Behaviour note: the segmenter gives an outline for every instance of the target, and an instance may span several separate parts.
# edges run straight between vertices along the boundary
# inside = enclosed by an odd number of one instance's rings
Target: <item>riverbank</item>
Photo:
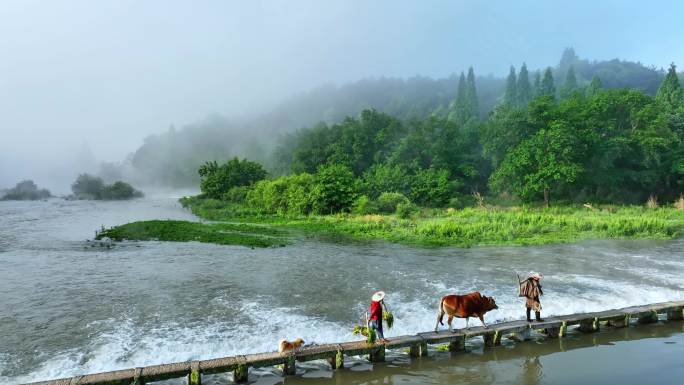
[[[98,233],[95,239],[109,238],[116,241],[130,240],[147,241],[152,240],[182,242],[194,241],[227,245],[240,245],[250,247],[270,247],[285,246],[286,242],[282,237],[284,232],[269,227],[244,224],[212,223],[208,224],[195,222],[174,220],[151,220],[134,222],[106,229]]]
[[[637,206],[566,206],[547,208],[519,207],[483,207],[459,209],[422,209],[408,218],[401,218],[394,214],[355,215],[349,214],[295,216],[277,215],[258,215],[233,204],[216,200],[192,197],[181,199],[181,204],[198,216],[207,220],[270,224],[275,228],[299,229],[311,233],[349,237],[355,239],[380,239],[398,243],[426,246],[453,246],[462,247],[504,245],[536,245],[565,243],[588,239],[670,239],[680,236],[684,227],[684,211],[667,207],[653,209]]]

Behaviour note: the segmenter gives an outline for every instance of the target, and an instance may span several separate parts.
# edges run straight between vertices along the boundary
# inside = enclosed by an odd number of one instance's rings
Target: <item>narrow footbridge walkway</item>
[[[529,333],[534,330],[544,334],[549,338],[562,338],[571,327],[585,333],[598,331],[602,324],[614,327],[629,327],[632,323],[641,324],[658,322],[661,317],[668,321],[683,320],[684,301],[676,301],[624,308],[592,313],[575,314],[548,318],[541,322],[512,321],[490,325],[486,328],[478,327],[453,331],[427,332],[414,335],[393,337],[386,343],[369,344],[364,341],[359,341],[309,346],[290,353],[279,353],[275,352],[243,355],[206,360],[165,364],[74,377],[33,383],[29,385],[143,385],[147,383],[177,378],[187,378],[189,385],[201,385],[202,375],[224,373],[232,373],[235,382],[246,382],[248,378],[248,369],[282,365],[284,375],[294,374],[296,361],[327,360],[333,369],[343,368],[344,364],[344,356],[368,355],[370,362],[384,362],[386,349],[399,349],[408,348],[412,357],[428,356],[428,344],[448,344],[451,351],[461,351],[465,349],[466,339],[483,336],[485,348],[500,345],[502,337],[509,336],[522,340],[529,338]]]

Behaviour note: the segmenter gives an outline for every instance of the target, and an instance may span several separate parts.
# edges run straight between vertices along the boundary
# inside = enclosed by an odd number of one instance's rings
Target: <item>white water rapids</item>
[[[508,247],[423,249],[379,242],[335,243],[298,236],[292,245],[282,248],[257,249],[196,243],[133,242],[106,249],[90,246],[86,239],[92,238],[96,229],[142,219],[196,219],[175,202],[175,197],[166,196],[126,202],[91,202],[54,199],[44,202],[0,202],[0,383],[11,384],[147,365],[274,350],[279,339],[301,337],[311,344],[351,340],[351,328],[365,310],[372,292],[381,288],[388,293],[387,301],[396,318],[395,327],[387,333],[389,337],[433,329],[438,298],[447,293],[463,293],[475,290],[495,297],[500,308],[486,315],[488,323],[524,317],[523,301],[516,297],[515,272],[540,271],[544,274],[543,315],[585,312],[684,298],[684,240],[662,241],[590,241],[577,244],[536,247]]]

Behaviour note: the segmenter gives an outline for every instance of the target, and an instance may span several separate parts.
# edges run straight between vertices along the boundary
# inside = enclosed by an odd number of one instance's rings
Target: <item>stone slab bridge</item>
[[[596,312],[551,317],[542,322],[511,321],[490,325],[486,328],[478,327],[453,331],[428,332],[411,335],[394,337],[387,343],[368,344],[365,340],[351,342],[306,346],[289,353],[272,352],[244,355],[197,361],[164,364],[32,383],[26,385],[142,385],[152,382],[178,378],[187,378],[188,385],[201,385],[202,375],[211,374],[232,373],[234,382],[247,382],[249,368],[269,367],[282,364],[284,375],[295,375],[297,361],[327,360],[333,369],[343,368],[344,364],[344,356],[354,356],[367,355],[371,362],[384,362],[386,349],[401,349],[408,348],[411,357],[428,356],[428,345],[441,344],[448,344],[450,351],[464,351],[466,339],[483,336],[485,348],[500,345],[502,337],[507,336],[519,340],[529,339],[531,331],[539,331],[549,338],[562,338],[571,327],[585,333],[598,331],[602,323],[614,327],[627,327],[631,324],[644,324],[658,322],[661,314],[666,321],[683,320],[684,301],[675,301]]]

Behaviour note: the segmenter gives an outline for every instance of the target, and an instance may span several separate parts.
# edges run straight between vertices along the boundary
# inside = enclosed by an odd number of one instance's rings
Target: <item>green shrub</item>
[[[352,213],[356,214],[361,215],[373,214],[378,212],[378,208],[376,202],[373,201],[365,194],[358,197],[354,202],[352,206]]]
[[[143,196],[143,193],[135,189],[129,184],[121,181],[117,181],[110,185],[103,186],[99,194],[99,199],[106,200],[123,200],[130,199]]]
[[[466,207],[473,207],[476,203],[475,198],[471,195],[458,195],[460,196],[455,196],[449,199],[447,206],[453,208],[458,209],[462,209]]]
[[[406,219],[410,217],[414,214],[418,212],[418,207],[412,203],[408,202],[409,203],[400,203],[398,204],[396,209],[396,213],[399,218]]]
[[[85,173],[79,175],[76,180],[71,186],[74,197],[78,199],[103,200],[122,200],[142,197],[143,193],[137,190],[127,183],[121,181],[117,181],[110,185],[105,185],[102,179]]]
[[[449,179],[449,171],[444,169],[438,169],[430,168],[421,170],[412,178],[411,189],[411,201],[423,206],[441,206],[447,203],[448,199],[453,194],[454,188],[452,183]]]
[[[73,193],[76,198],[81,199],[100,199],[100,195],[104,186],[104,182],[101,178],[85,173],[79,175],[76,180],[71,187]]]
[[[363,187],[363,191],[372,199],[377,199],[382,193],[391,191],[398,192],[405,194],[409,192],[409,178],[402,167],[396,165],[376,164],[364,172],[362,181]]]
[[[222,195],[222,200],[234,203],[246,203],[247,194],[250,190],[248,186],[237,186],[239,187],[234,187],[230,189]]]
[[[273,180],[263,180],[256,183],[247,193],[246,201],[251,208],[259,212],[266,214],[274,214],[303,215],[311,213],[314,202],[314,179],[312,175],[307,173],[303,173],[298,175],[293,175],[281,177]]]
[[[287,212],[291,214],[309,214],[312,212],[314,203],[313,199],[314,183],[314,175],[307,173],[300,173],[302,174],[292,175],[287,177],[287,190],[286,190],[288,206],[287,207]]]
[[[16,184],[14,188],[7,190],[0,200],[36,200],[49,198],[52,194],[46,189],[39,189],[37,185],[31,180],[25,180]]]
[[[314,211],[321,214],[328,214],[349,211],[358,193],[358,182],[349,168],[340,164],[330,164],[320,167],[314,178],[315,184],[313,193],[314,199]]]
[[[246,159],[240,160],[236,157],[220,166],[214,161],[207,162],[200,167],[198,171],[201,178],[200,187],[202,193],[211,198],[219,199],[232,188],[242,186],[249,186],[260,180],[263,180],[267,174],[261,164]]]
[[[396,192],[384,192],[380,194],[377,200],[378,210],[383,213],[393,213],[397,210],[397,206],[402,203],[410,203],[410,201],[407,197],[400,193]]]
[[[285,177],[281,177],[274,180],[263,180],[255,183],[248,193],[247,196],[248,205],[258,211],[263,213],[274,214],[278,213],[283,214],[287,212],[286,185],[284,181]]]

